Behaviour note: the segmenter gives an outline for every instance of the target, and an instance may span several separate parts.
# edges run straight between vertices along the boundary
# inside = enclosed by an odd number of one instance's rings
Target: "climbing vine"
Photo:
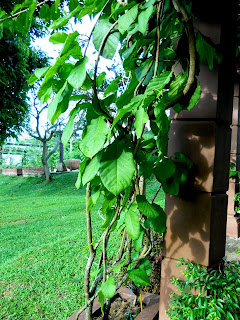
[[[38,18],[48,25],[52,33],[50,39],[52,43],[64,44],[59,56],[53,65],[36,70],[29,80],[30,85],[39,80],[43,81],[37,95],[42,104],[49,100],[48,116],[53,124],[67,109],[70,101],[79,100],[70,113],[69,121],[63,132],[62,140],[65,145],[71,136],[73,129],[74,118],[81,110],[85,110],[87,125],[83,132],[80,149],[86,158],[81,162],[76,187],[86,186],[86,210],[89,256],[86,268],[84,286],[86,304],[79,312],[86,310],[86,319],[92,319],[92,310],[93,300],[97,295],[102,308],[103,318],[107,319],[112,297],[120,286],[129,279],[137,286],[145,286],[150,284],[151,265],[147,259],[151,253],[153,242],[153,233],[164,233],[166,229],[166,215],[162,207],[154,203],[156,194],[151,202],[147,200],[145,193],[145,180],[153,176],[157,179],[164,192],[177,195],[182,184],[186,183],[192,163],[183,153],[177,153],[171,158],[167,157],[168,134],[170,126],[170,120],[166,111],[172,107],[176,112],[193,109],[202,94],[197,76],[198,63],[206,63],[212,70],[214,62],[220,59],[211,43],[194,27],[190,0],[144,0],[140,1],[92,0],[79,1],[73,0],[65,2],[65,11],[59,11],[60,0],[53,2],[45,1],[27,0],[15,7],[10,16],[0,9],[0,30],[7,29],[17,33],[22,32],[18,25],[25,21],[24,32],[28,31],[34,10],[38,10]],[[120,56],[124,72],[111,81],[104,91],[100,90],[105,79],[105,73],[99,73],[99,62],[102,57],[112,60],[116,55]],[[95,18],[96,22],[86,44],[80,45],[79,40],[80,32],[76,31],[69,33],[65,30],[71,18],[80,21],[86,15]],[[99,215],[104,219],[102,236],[97,241],[93,239],[93,230],[91,220],[92,207],[100,204]],[[115,230],[121,232],[122,238],[117,255],[110,261],[107,248],[110,237]],[[91,42],[98,52],[93,71],[88,70],[88,50]],[[94,281],[90,281],[90,274],[98,257],[97,268]],[[76,90],[87,94],[75,95]],[[92,100],[85,102],[90,93]],[[181,51],[180,46],[187,49]]]

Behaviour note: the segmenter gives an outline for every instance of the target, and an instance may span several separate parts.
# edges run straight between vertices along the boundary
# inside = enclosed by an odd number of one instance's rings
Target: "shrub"
[[[236,320],[240,319],[240,275],[239,262],[226,262],[223,270],[215,270],[209,271],[203,266],[186,261],[183,257],[178,263],[178,266],[187,266],[182,272],[186,279],[187,280],[182,280],[174,278],[170,281],[177,286],[178,294],[174,293],[171,294],[170,307],[167,312],[167,313],[171,320],[206,320],[220,320],[224,319],[231,320]]]

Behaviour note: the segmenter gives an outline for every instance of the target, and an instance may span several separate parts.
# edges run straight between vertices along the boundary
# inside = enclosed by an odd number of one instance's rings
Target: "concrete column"
[[[159,319],[164,320],[168,318],[164,312],[168,309],[169,295],[176,288],[169,283],[172,277],[183,277],[176,265],[177,260],[181,257],[208,267],[218,264],[224,256],[225,252],[227,209],[227,197],[226,193],[228,189],[231,139],[231,131],[233,96],[233,86],[235,45],[234,28],[233,23],[236,10],[232,0],[225,6],[221,8],[221,3],[216,1],[208,2],[204,0],[195,2],[198,19],[194,25],[198,29],[216,45],[220,48],[223,56],[222,62],[211,71],[204,65],[200,66],[199,80],[202,88],[201,98],[197,106],[189,111],[183,111],[178,114],[171,111],[172,122],[170,131],[168,153],[170,157],[176,152],[183,152],[191,158],[194,163],[196,170],[194,184],[178,196],[166,195],[165,209],[167,214],[167,229],[164,240],[164,245],[161,278]]]
[[[232,129],[231,148],[231,152],[230,161],[236,165],[236,169],[240,171],[240,131],[239,126],[240,122],[239,120],[240,116],[239,107],[239,80],[235,83],[234,87],[233,108]],[[237,238],[240,236],[240,224],[238,224],[239,220],[238,214],[236,214],[235,209],[236,203],[234,202],[234,198],[235,194],[239,192],[239,180],[238,176],[229,179],[229,189],[227,193],[228,195],[227,223],[227,236]]]

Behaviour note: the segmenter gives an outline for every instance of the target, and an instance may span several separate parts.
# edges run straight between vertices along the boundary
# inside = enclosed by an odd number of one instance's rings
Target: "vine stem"
[[[103,242],[103,284],[106,280],[107,270],[107,240],[109,232],[111,229],[113,225],[117,219],[119,213],[120,205],[120,200],[121,198],[119,194],[117,201],[117,203],[115,213],[112,220],[109,225],[105,234],[104,233]]]
[[[96,87],[97,70],[100,57],[100,56],[102,52],[106,42],[113,29],[114,29],[118,22],[117,20],[111,27],[108,31],[103,38],[99,48],[97,58],[95,64],[94,71],[93,88],[94,94],[97,100],[99,109],[102,111],[107,118],[108,120],[112,120],[111,116],[104,110],[102,108],[100,104],[100,102],[98,98],[97,85]]]
[[[190,90],[195,80],[196,66],[196,49],[195,38],[194,29],[191,17],[190,18],[186,10],[181,1],[182,0],[172,0],[173,4],[177,11],[181,13],[182,16],[182,20],[185,25],[185,28],[188,36],[189,54],[190,58],[189,69],[188,77],[186,85],[183,91],[174,99],[165,104],[165,108],[166,110],[170,108],[180,101]]]
[[[14,14],[2,19],[0,19],[0,23],[1,23],[9,19],[15,18],[16,17],[20,15],[25,12],[29,11],[30,8],[27,8],[21,11],[17,12]],[[49,1],[50,0],[45,0],[40,3],[35,6],[38,7]]]
[[[156,50],[155,66],[154,71],[154,78],[156,77],[159,63],[160,44],[160,25],[162,17],[164,5],[165,0],[163,0],[158,4],[157,21],[157,33]]]
[[[105,4],[101,11],[100,10],[99,16],[92,29],[90,34],[88,38],[89,39],[87,43],[87,45],[84,52],[84,58],[86,55],[86,53],[91,39],[95,28],[103,12],[108,4],[110,0],[107,0]]]
[[[90,183],[87,184],[86,193],[86,208],[87,228],[87,233],[88,241],[90,256],[89,256],[85,271],[84,278],[84,287],[85,299],[86,303],[88,303],[90,296],[89,290],[90,288],[90,274],[93,263],[94,260],[96,255],[96,251],[93,246],[92,242],[92,228],[91,217],[91,213],[88,208],[89,202],[91,196],[91,192]],[[86,320],[91,320],[92,318],[92,303],[89,303],[88,306],[86,314]]]
[[[161,189],[162,185],[160,184],[155,194],[154,195],[154,196],[151,202],[153,204],[157,196]]]

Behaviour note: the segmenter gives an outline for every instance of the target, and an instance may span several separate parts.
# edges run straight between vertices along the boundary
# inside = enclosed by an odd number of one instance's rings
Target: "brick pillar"
[[[231,137],[231,131],[233,96],[234,59],[235,54],[234,33],[234,1],[230,1],[221,12],[221,2],[212,1],[216,6],[210,9],[210,2],[202,1],[197,2],[197,7],[199,20],[195,20],[195,26],[207,37],[211,38],[212,42],[221,48],[223,55],[222,62],[214,67],[214,71],[209,71],[208,67],[204,65],[200,66],[199,80],[202,88],[201,98],[197,106],[189,111],[183,111],[178,114],[171,111],[172,122],[170,131],[168,152],[170,157],[176,152],[183,152],[191,158],[196,168],[196,175],[193,187],[180,196],[166,195],[165,209],[167,214],[167,230],[165,235],[161,276],[160,301],[159,319],[164,320],[168,318],[164,312],[168,309],[169,295],[176,288],[170,284],[170,279],[175,276],[182,278],[180,271],[175,267],[179,257],[207,266],[212,266],[218,263],[224,257],[225,249],[227,210],[227,194],[229,179],[229,168]],[[224,18],[222,18],[222,12],[224,12]]]
[[[240,115],[239,110],[239,79],[235,84],[234,88],[233,109],[232,128],[231,151],[230,162],[235,163],[237,170],[240,170],[240,134],[239,123],[240,123],[239,119]],[[227,193],[228,195],[227,223],[227,236],[237,238],[240,236],[240,225],[237,221],[237,216],[235,210],[235,205],[234,198],[235,194],[239,192],[239,177],[234,177],[229,179],[229,189]]]

